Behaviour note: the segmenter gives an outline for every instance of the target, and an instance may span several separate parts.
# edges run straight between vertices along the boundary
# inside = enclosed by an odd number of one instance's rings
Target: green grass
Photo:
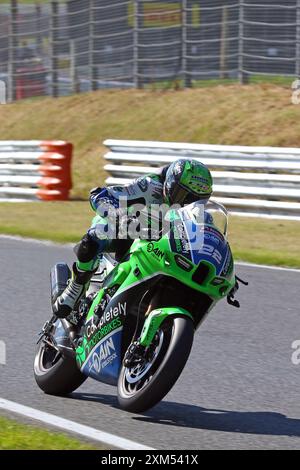
[[[248,75],[248,85],[262,84],[266,84],[280,86],[285,87],[290,89],[292,82],[297,78],[283,76],[262,75]],[[207,88],[219,86],[234,85],[238,85],[239,81],[238,78],[216,78],[212,79],[191,80],[191,88]],[[154,82],[145,86],[146,89],[153,91],[183,90],[184,86],[184,82],[183,79],[173,79],[169,80],[166,80]]]
[[[289,267],[300,268],[300,222],[275,220],[256,219],[244,217],[239,217],[231,216],[229,224],[229,237],[230,243],[233,249],[234,257],[237,259],[254,263]]]
[[[60,433],[54,432],[50,432],[38,427],[29,425],[21,424],[13,420],[2,417],[0,417],[0,450],[97,450],[97,448],[87,444],[85,444],[76,439]]]
[[[89,228],[94,213],[87,202],[36,202],[31,203],[0,203],[0,233],[5,234],[17,235],[65,243],[78,241]]]
[[[77,242],[83,235],[89,227],[94,213],[87,202],[46,202],[44,203],[21,203],[17,204],[7,203],[0,203],[0,233],[24,236],[61,242]],[[241,260],[256,263],[300,268],[300,222],[257,219],[231,216],[229,230],[229,239],[235,258]]]

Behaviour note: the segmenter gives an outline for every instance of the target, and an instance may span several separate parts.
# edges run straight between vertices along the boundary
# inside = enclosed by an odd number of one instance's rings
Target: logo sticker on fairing
[[[224,263],[222,269],[221,276],[226,276],[230,275],[233,269],[233,259],[231,251],[229,247],[229,245],[227,245],[227,252],[225,257],[224,258]]]
[[[171,221],[170,241],[170,245],[173,252],[176,253],[181,254],[190,259],[191,259],[191,252],[188,235],[186,229],[185,224],[181,220]]]
[[[116,350],[112,336],[110,339],[103,342],[99,348],[99,350],[94,352],[92,358],[89,362],[89,370],[93,369],[99,374],[101,370],[105,368],[109,364],[117,357]]]
[[[121,351],[122,333],[123,325],[113,331],[109,335],[104,337],[100,342],[96,343],[95,347],[91,350],[81,368],[82,373],[95,379],[112,385],[116,385],[118,380],[119,371],[121,366]]]
[[[165,254],[164,252],[157,247],[155,245],[153,242],[149,242],[147,246],[147,252],[152,254],[154,256],[161,260],[162,259],[164,258]]]
[[[109,336],[122,329],[123,322],[126,315],[127,306],[126,302],[122,303],[118,302],[103,312],[100,308],[99,317],[96,313],[85,325],[85,333],[80,344],[76,349],[76,359],[79,367],[82,368],[86,363],[87,359],[93,350],[99,345],[101,341],[107,339]],[[90,374],[85,368],[85,373]]]
[[[89,351],[95,344],[95,343],[112,330],[120,326],[122,323],[120,318],[126,316],[127,303],[122,303],[118,302],[117,306],[112,307],[105,312],[100,318],[99,323],[94,324],[94,318],[90,319],[92,320],[86,324],[86,336],[89,341],[87,344]]]
[[[194,263],[197,264],[201,261],[204,260],[208,261],[214,264],[216,269],[216,273],[218,276],[221,272],[225,261],[227,256],[228,246],[227,242],[218,231],[210,227],[205,227],[204,232],[204,241],[202,249],[197,253],[193,254]]]
[[[174,228],[174,235],[170,234],[170,242],[173,252],[181,254],[190,259],[194,264],[198,265],[203,259],[213,263],[215,265],[217,274],[222,270],[223,262],[227,254],[227,244],[223,236],[216,230],[212,227],[209,227],[197,224],[189,220],[185,220],[181,222],[175,221]]]

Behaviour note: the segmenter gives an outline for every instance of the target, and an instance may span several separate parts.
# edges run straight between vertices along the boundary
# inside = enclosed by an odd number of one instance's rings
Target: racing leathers
[[[75,246],[74,250],[77,256],[77,261],[73,266],[72,279],[66,289],[58,298],[53,306],[53,310],[56,315],[63,318],[69,315],[85,290],[93,274],[98,269],[102,252],[116,252],[124,240],[118,239],[118,235],[114,229],[112,232],[112,219],[116,222],[117,227],[117,232],[120,227],[120,221],[124,220],[123,213],[119,211],[122,204],[126,203],[129,212],[131,207],[138,204],[146,207],[155,206],[159,206],[164,203],[163,188],[164,176],[168,167],[162,169],[160,174],[153,174],[144,176],[139,178],[132,183],[125,186],[116,186],[93,189],[90,194],[90,203],[92,208],[97,214],[93,219],[91,227],[83,237],[79,244]]]

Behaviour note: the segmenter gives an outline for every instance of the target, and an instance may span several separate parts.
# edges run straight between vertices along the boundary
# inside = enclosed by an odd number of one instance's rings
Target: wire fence
[[[58,96],[104,88],[148,87],[152,85],[164,87],[171,83],[189,88],[209,79],[239,79],[243,84],[252,76],[267,75],[300,77],[300,0],[179,0],[74,0],[27,5],[11,0],[10,4],[0,4],[0,80],[5,81],[10,101],[35,96],[45,95]]]

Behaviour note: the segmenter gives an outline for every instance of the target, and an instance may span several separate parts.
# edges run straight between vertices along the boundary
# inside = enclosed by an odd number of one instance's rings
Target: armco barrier
[[[62,141],[0,141],[0,200],[42,200],[46,201],[65,200],[69,199],[69,192],[72,187],[71,172],[71,164],[73,148],[72,144]]]
[[[194,144],[142,141],[116,140],[110,139],[103,143],[111,150],[104,156],[108,162],[104,168],[110,175],[105,182],[109,185],[117,185],[129,183],[132,179],[150,172],[155,172],[160,167],[180,158],[193,158],[206,164],[212,172],[214,183],[214,190],[213,197],[225,205],[232,213],[240,215],[257,216],[296,220],[300,220],[300,149],[294,148],[253,147]]]

